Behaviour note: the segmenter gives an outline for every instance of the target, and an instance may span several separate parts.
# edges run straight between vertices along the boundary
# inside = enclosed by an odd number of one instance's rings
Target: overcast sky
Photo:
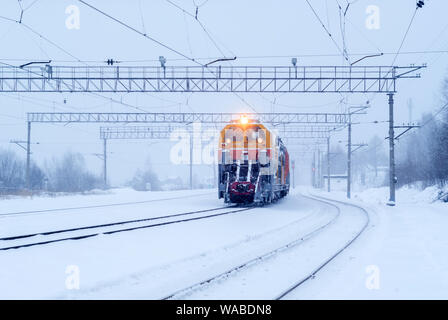
[[[262,0],[194,0],[171,0],[193,15],[198,5],[198,17],[209,34],[204,31],[196,20],[165,0],[138,1],[86,0],[87,2],[171,47],[189,57],[202,58],[205,63],[223,55],[238,57],[232,65],[290,65],[292,57],[298,57],[298,65],[346,65],[338,48],[343,48],[338,1],[345,11],[347,0],[309,0],[321,20],[337,44],[332,41],[305,0],[284,1]],[[0,12],[0,62],[16,65],[35,60],[52,60],[53,65],[79,64],[104,65],[104,60],[112,58],[125,64],[158,65],[158,57],[162,55],[167,58],[167,65],[191,65],[189,61],[113,21],[75,0],[2,0]],[[413,102],[412,120],[418,120],[421,114],[439,108],[441,101],[439,94],[443,79],[447,73],[447,54],[431,52],[423,54],[411,52],[448,50],[448,1],[426,0],[423,8],[418,10],[395,65],[403,65],[428,63],[428,68],[421,72],[422,79],[399,80],[396,98],[396,118],[398,122],[406,122],[410,119],[408,104],[410,98]],[[380,57],[365,59],[360,65],[391,65],[415,11],[415,0],[352,0],[345,17],[346,48],[350,58],[353,62],[365,54],[386,53]],[[0,93],[0,147],[24,154],[21,149],[9,143],[10,139],[22,139],[26,138],[25,113],[34,111],[105,112],[138,112],[134,108],[89,94],[46,94],[38,93],[26,94]],[[367,115],[358,119],[362,122],[387,120],[387,98],[385,94],[355,94],[351,95],[327,94],[253,94],[240,94],[259,112],[342,112],[349,105],[358,105],[370,100],[372,107]],[[103,151],[99,137],[99,125],[81,124],[60,125],[34,124],[32,138],[40,145],[33,145],[33,159],[39,163],[70,150],[83,153],[91,169],[101,174],[101,161],[91,154]],[[150,112],[206,112],[237,112],[252,111],[233,94],[203,94],[142,93],[138,94],[103,94]],[[133,172],[144,164],[148,156],[161,178],[188,174],[187,168],[173,166],[169,161],[170,144],[165,142],[135,141],[110,141],[110,173],[113,184],[120,183],[131,177]],[[383,138],[387,133],[387,123],[357,125],[354,129],[354,142],[368,141],[375,133]],[[80,14],[80,29],[68,29],[66,8],[71,5],[78,6]],[[379,7],[379,29],[368,29],[365,22],[371,15],[365,10],[371,5]],[[21,24],[6,19],[20,20],[22,6],[24,10]],[[213,173],[210,167],[200,172]],[[344,97],[347,104],[339,103]],[[335,140],[344,139],[341,134]]]

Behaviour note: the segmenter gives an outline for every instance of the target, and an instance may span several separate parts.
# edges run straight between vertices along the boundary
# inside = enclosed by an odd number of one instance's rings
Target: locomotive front
[[[243,116],[239,121],[235,121],[225,126],[220,134],[219,143],[219,198],[224,198],[225,203],[250,203],[254,202],[269,203],[286,195],[289,190],[289,157],[286,149],[275,133],[267,129],[264,125]]]

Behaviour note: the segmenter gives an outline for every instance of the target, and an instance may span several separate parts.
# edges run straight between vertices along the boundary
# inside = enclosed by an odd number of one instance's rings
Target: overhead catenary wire
[[[78,1],[108,18],[112,20],[126,28],[136,33],[137,33],[151,41],[180,56],[197,64],[201,65],[200,63],[196,61],[192,58],[185,54],[171,47],[141,31],[118,19],[99,9],[95,7],[83,0],[78,0]]]
[[[321,25],[336,47],[338,50],[344,57],[348,62],[347,57],[344,56],[344,53],[332,35],[323,22],[317,13],[314,8],[309,1],[310,0],[305,0],[312,11],[314,15]]]
[[[340,53],[328,54],[308,54],[293,53],[286,55],[260,55],[238,56],[238,60],[249,59],[273,59],[297,57],[300,58],[315,58],[336,57],[340,57]],[[448,50],[425,50],[423,51],[404,51],[399,53],[399,55],[410,55],[447,54]],[[80,62],[84,64],[95,63],[104,63],[104,60],[70,60],[52,59],[52,62],[59,63],[67,63]],[[0,58],[0,61],[20,62],[34,60],[47,59],[48,57],[43,58],[41,57],[34,57],[32,58]],[[135,59],[133,60],[121,59],[120,62],[125,63],[146,63],[159,62],[159,59]],[[349,57],[362,57],[372,55],[376,55],[379,53],[373,52],[361,52],[357,53],[350,53]],[[206,56],[193,58],[197,61],[207,61],[222,58],[218,56],[211,56],[207,57]],[[396,55],[396,52],[383,52],[382,56]],[[186,61],[186,59],[176,58],[168,59],[173,62],[182,61]]]
[[[33,28],[22,21],[18,21],[14,19],[2,16],[0,18],[8,21],[17,23],[24,27],[31,32],[47,42],[59,50],[63,52],[73,58],[77,62],[81,63],[86,64],[86,63],[61,46],[56,43]],[[88,94],[93,95],[99,96],[110,101],[124,105],[143,112],[150,112],[140,107],[139,107],[126,103],[121,102],[104,96],[100,94],[96,94],[92,92],[88,92]],[[15,68],[20,68],[20,67],[7,63],[0,61],[0,64]],[[26,70],[34,74],[43,77],[43,75],[37,73],[32,71]],[[176,106],[182,104],[179,102],[175,102]],[[156,98],[160,100],[165,100],[160,98]],[[167,107],[172,107],[172,105]],[[172,102],[174,101],[169,101]]]
[[[393,68],[398,57],[401,51],[406,40],[408,35],[416,16],[417,12],[419,8],[417,5],[416,7],[411,18],[407,27],[405,33],[395,54],[391,64],[390,65],[391,69],[387,72],[385,76],[386,76],[390,73],[392,68]],[[374,100],[377,95],[377,93],[374,93],[369,100],[372,101]]]
[[[114,17],[82,0],[77,0],[80,2],[110,19],[118,23],[128,29],[141,35],[142,36],[171,51],[194,63],[206,68],[206,66],[198,61],[175,49],[142,32],[138,30],[126,23]],[[258,113],[256,109],[249,103],[239,95],[237,93],[233,92],[244,104],[251,108],[254,112]],[[209,72],[213,74],[212,70],[208,70]]]

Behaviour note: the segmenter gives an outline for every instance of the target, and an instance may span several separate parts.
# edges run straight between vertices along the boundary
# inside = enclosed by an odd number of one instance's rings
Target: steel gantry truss
[[[420,77],[419,70],[425,66],[294,66],[167,66],[163,67],[149,66],[52,66],[48,64],[43,67],[34,65],[18,67],[12,66],[0,66],[0,92],[263,92],[268,93],[279,92],[310,93],[338,93],[397,92],[396,83],[398,79]]]
[[[107,139],[105,140],[114,139],[169,139],[171,134],[174,130],[187,127],[183,126],[145,126],[125,126],[121,127],[100,127],[100,139]]]
[[[100,127],[100,139],[169,139],[174,130],[187,129],[188,127],[180,125],[175,125],[161,126],[157,125],[155,126],[128,126]],[[334,130],[330,127],[325,127],[304,126],[300,127],[291,127],[283,128],[277,131],[282,140],[313,139],[323,141],[327,139]],[[210,129],[216,130],[216,135],[220,131],[214,127],[206,127],[201,128],[205,130]]]
[[[231,122],[240,119],[242,115],[259,122],[272,125],[287,124],[318,124],[322,125],[331,124],[346,124],[348,121],[348,115],[344,113],[243,113],[245,114],[237,113],[27,113],[27,122],[54,123],[151,123],[193,123],[198,122],[203,123],[222,124]]]
[[[104,182],[107,186],[107,151],[107,139],[147,139],[151,138],[166,139],[176,125],[198,123],[209,124],[225,124],[239,119],[243,116],[272,126],[283,125],[279,128],[285,130],[286,125],[300,124],[305,125],[317,125],[321,127],[304,129],[296,128],[289,133],[290,138],[322,138],[326,131],[333,130],[332,128],[345,126],[349,118],[347,114],[340,113],[220,113],[27,113],[27,163],[26,172],[27,186],[29,182],[31,145],[31,131],[32,123],[115,123],[130,124],[128,123],[171,124],[163,128],[155,126],[149,127],[142,127],[100,128],[100,134],[104,148]]]

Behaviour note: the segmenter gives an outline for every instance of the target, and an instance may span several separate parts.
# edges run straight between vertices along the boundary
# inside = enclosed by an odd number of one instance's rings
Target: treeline
[[[15,152],[0,149],[0,192],[4,194],[9,194],[20,193],[25,190],[36,192],[40,191],[63,192],[79,192],[88,191],[97,188],[102,187],[102,179],[87,170],[83,156],[77,153],[67,153],[60,158],[56,158],[47,163],[42,167],[37,166],[34,162],[30,164],[30,183],[29,188],[26,184],[26,161],[18,156]]]
[[[448,181],[448,112],[442,112],[437,115],[427,114],[422,117],[421,122],[423,126],[401,140],[397,145],[397,165],[396,172],[398,179],[398,185],[401,186],[407,184],[419,182],[425,187],[437,184],[438,186],[442,187],[446,185]]]
[[[448,77],[443,84],[441,98],[441,105],[443,106],[432,114],[426,114],[421,118],[420,123],[421,127],[404,137],[397,143],[397,168],[398,186],[419,182],[424,187],[435,185],[443,187],[447,184],[448,180]]]

